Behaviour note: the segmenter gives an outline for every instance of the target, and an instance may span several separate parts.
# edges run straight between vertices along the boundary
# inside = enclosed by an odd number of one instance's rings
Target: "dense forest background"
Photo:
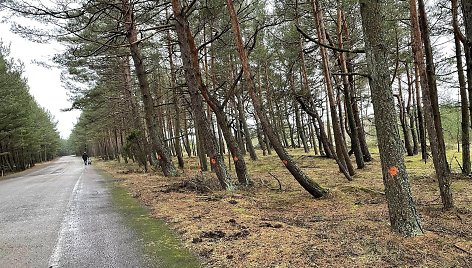
[[[31,167],[37,163],[51,160],[60,154],[65,154],[67,150],[67,142],[60,139],[59,133],[56,129],[56,123],[53,117],[49,112],[39,105],[29,93],[26,79],[23,76],[22,64],[9,57],[9,47],[0,43],[0,152],[0,166],[3,177],[4,173],[21,171]]]
[[[214,172],[221,188],[227,190],[252,188],[247,161],[258,161],[259,156],[276,154],[296,182],[314,198],[325,197],[329,191],[308,175],[290,153],[291,149],[302,148],[306,155],[318,155],[331,159],[346,180],[351,181],[372,159],[372,152],[379,152],[383,180],[392,230],[406,237],[424,234],[411,193],[405,159],[419,154],[424,161],[433,160],[441,204],[445,210],[455,207],[451,188],[451,172],[457,172],[466,176],[471,173],[469,132],[472,94],[472,1],[435,1],[426,6],[423,0],[395,1],[326,1],[320,0],[300,1],[142,1],[122,0],[117,2],[97,1],[63,1],[48,4],[20,1],[5,1],[3,7],[13,14],[20,14],[42,23],[35,27],[14,24],[15,31],[35,41],[58,40],[68,49],[54,61],[65,68],[63,78],[75,104],[69,109],[79,109],[83,112],[68,141],[76,155],[84,151],[102,159],[138,163],[144,171],[158,170],[166,177],[177,177],[186,167],[186,158],[197,156],[199,170]],[[33,104],[18,68],[4,61],[5,75],[25,96],[10,114],[18,117],[9,121],[19,126],[2,126],[2,153],[2,160],[23,168],[39,160],[52,159],[60,145],[50,115]],[[37,135],[37,122],[43,122],[50,135]],[[460,157],[448,159],[447,150],[460,150]],[[13,87],[5,87],[4,99]],[[30,113],[26,105],[34,107],[38,111]],[[459,169],[452,169],[451,161],[458,163]]]

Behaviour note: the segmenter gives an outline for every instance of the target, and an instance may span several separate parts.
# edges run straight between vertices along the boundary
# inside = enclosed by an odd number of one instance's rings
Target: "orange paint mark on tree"
[[[284,159],[283,161],[282,159],[283,164],[286,165],[288,164],[288,161]]]
[[[399,170],[398,169],[396,166],[391,166],[393,167],[390,167],[388,171],[391,176],[393,177],[397,175]]]
[[[212,158],[211,160],[211,164],[216,164],[216,159]]]
[[[234,156],[233,159],[235,162],[239,160],[240,159],[236,156]]]

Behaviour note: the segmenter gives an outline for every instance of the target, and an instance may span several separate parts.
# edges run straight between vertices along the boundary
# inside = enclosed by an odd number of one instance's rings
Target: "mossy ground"
[[[121,180],[121,185],[150,209],[151,215],[166,222],[179,236],[185,245],[198,255],[206,267],[430,267],[472,267],[472,207],[472,179],[454,175],[452,186],[456,208],[448,211],[442,211],[437,182],[433,175],[432,161],[422,162],[419,156],[405,157],[412,189],[425,234],[414,238],[403,238],[391,232],[381,175],[378,154],[373,152],[374,160],[362,170],[358,170],[353,182],[348,182],[338,170],[333,160],[306,154],[301,150],[289,150],[295,160],[310,177],[329,190],[329,195],[320,199],[314,199],[299,186],[276,155],[264,156],[259,152],[259,161],[246,160],[254,186],[230,192],[219,190],[214,174],[207,172],[200,174],[196,169],[195,158],[186,159],[187,166],[182,176],[175,178],[166,178],[156,173],[143,173],[137,166],[114,162],[97,162],[99,166],[107,170],[116,178]],[[452,170],[459,171],[453,162]],[[281,182],[281,191],[278,182],[273,176]]]
[[[137,199],[133,198],[127,190],[122,187],[120,183],[110,179],[108,183],[114,203],[122,215],[124,215],[128,223],[138,236],[142,242],[146,254],[150,260],[156,264],[156,267],[169,268],[183,268],[181,267],[196,268],[201,267],[197,257],[184,247],[182,243],[173,231],[162,221],[154,218],[149,215],[150,211],[139,203]]]

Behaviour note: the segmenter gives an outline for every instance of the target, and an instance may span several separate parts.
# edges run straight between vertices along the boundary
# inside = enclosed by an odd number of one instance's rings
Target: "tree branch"
[[[339,48],[325,44],[322,43],[315,39],[311,37],[298,27],[298,25],[296,25],[296,30],[301,34],[307,39],[319,45],[320,46],[340,52],[353,53],[365,53],[365,49],[356,49],[352,50],[344,49]]]

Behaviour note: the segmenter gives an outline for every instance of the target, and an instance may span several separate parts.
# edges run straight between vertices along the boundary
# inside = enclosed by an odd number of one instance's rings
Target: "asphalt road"
[[[23,176],[4,180],[0,180],[0,268],[55,267],[153,267],[142,252],[140,242],[132,230],[126,224],[125,220],[113,206],[109,190],[105,184],[105,180],[94,170],[93,166],[84,166],[81,158],[68,156],[61,158],[52,164]]]

